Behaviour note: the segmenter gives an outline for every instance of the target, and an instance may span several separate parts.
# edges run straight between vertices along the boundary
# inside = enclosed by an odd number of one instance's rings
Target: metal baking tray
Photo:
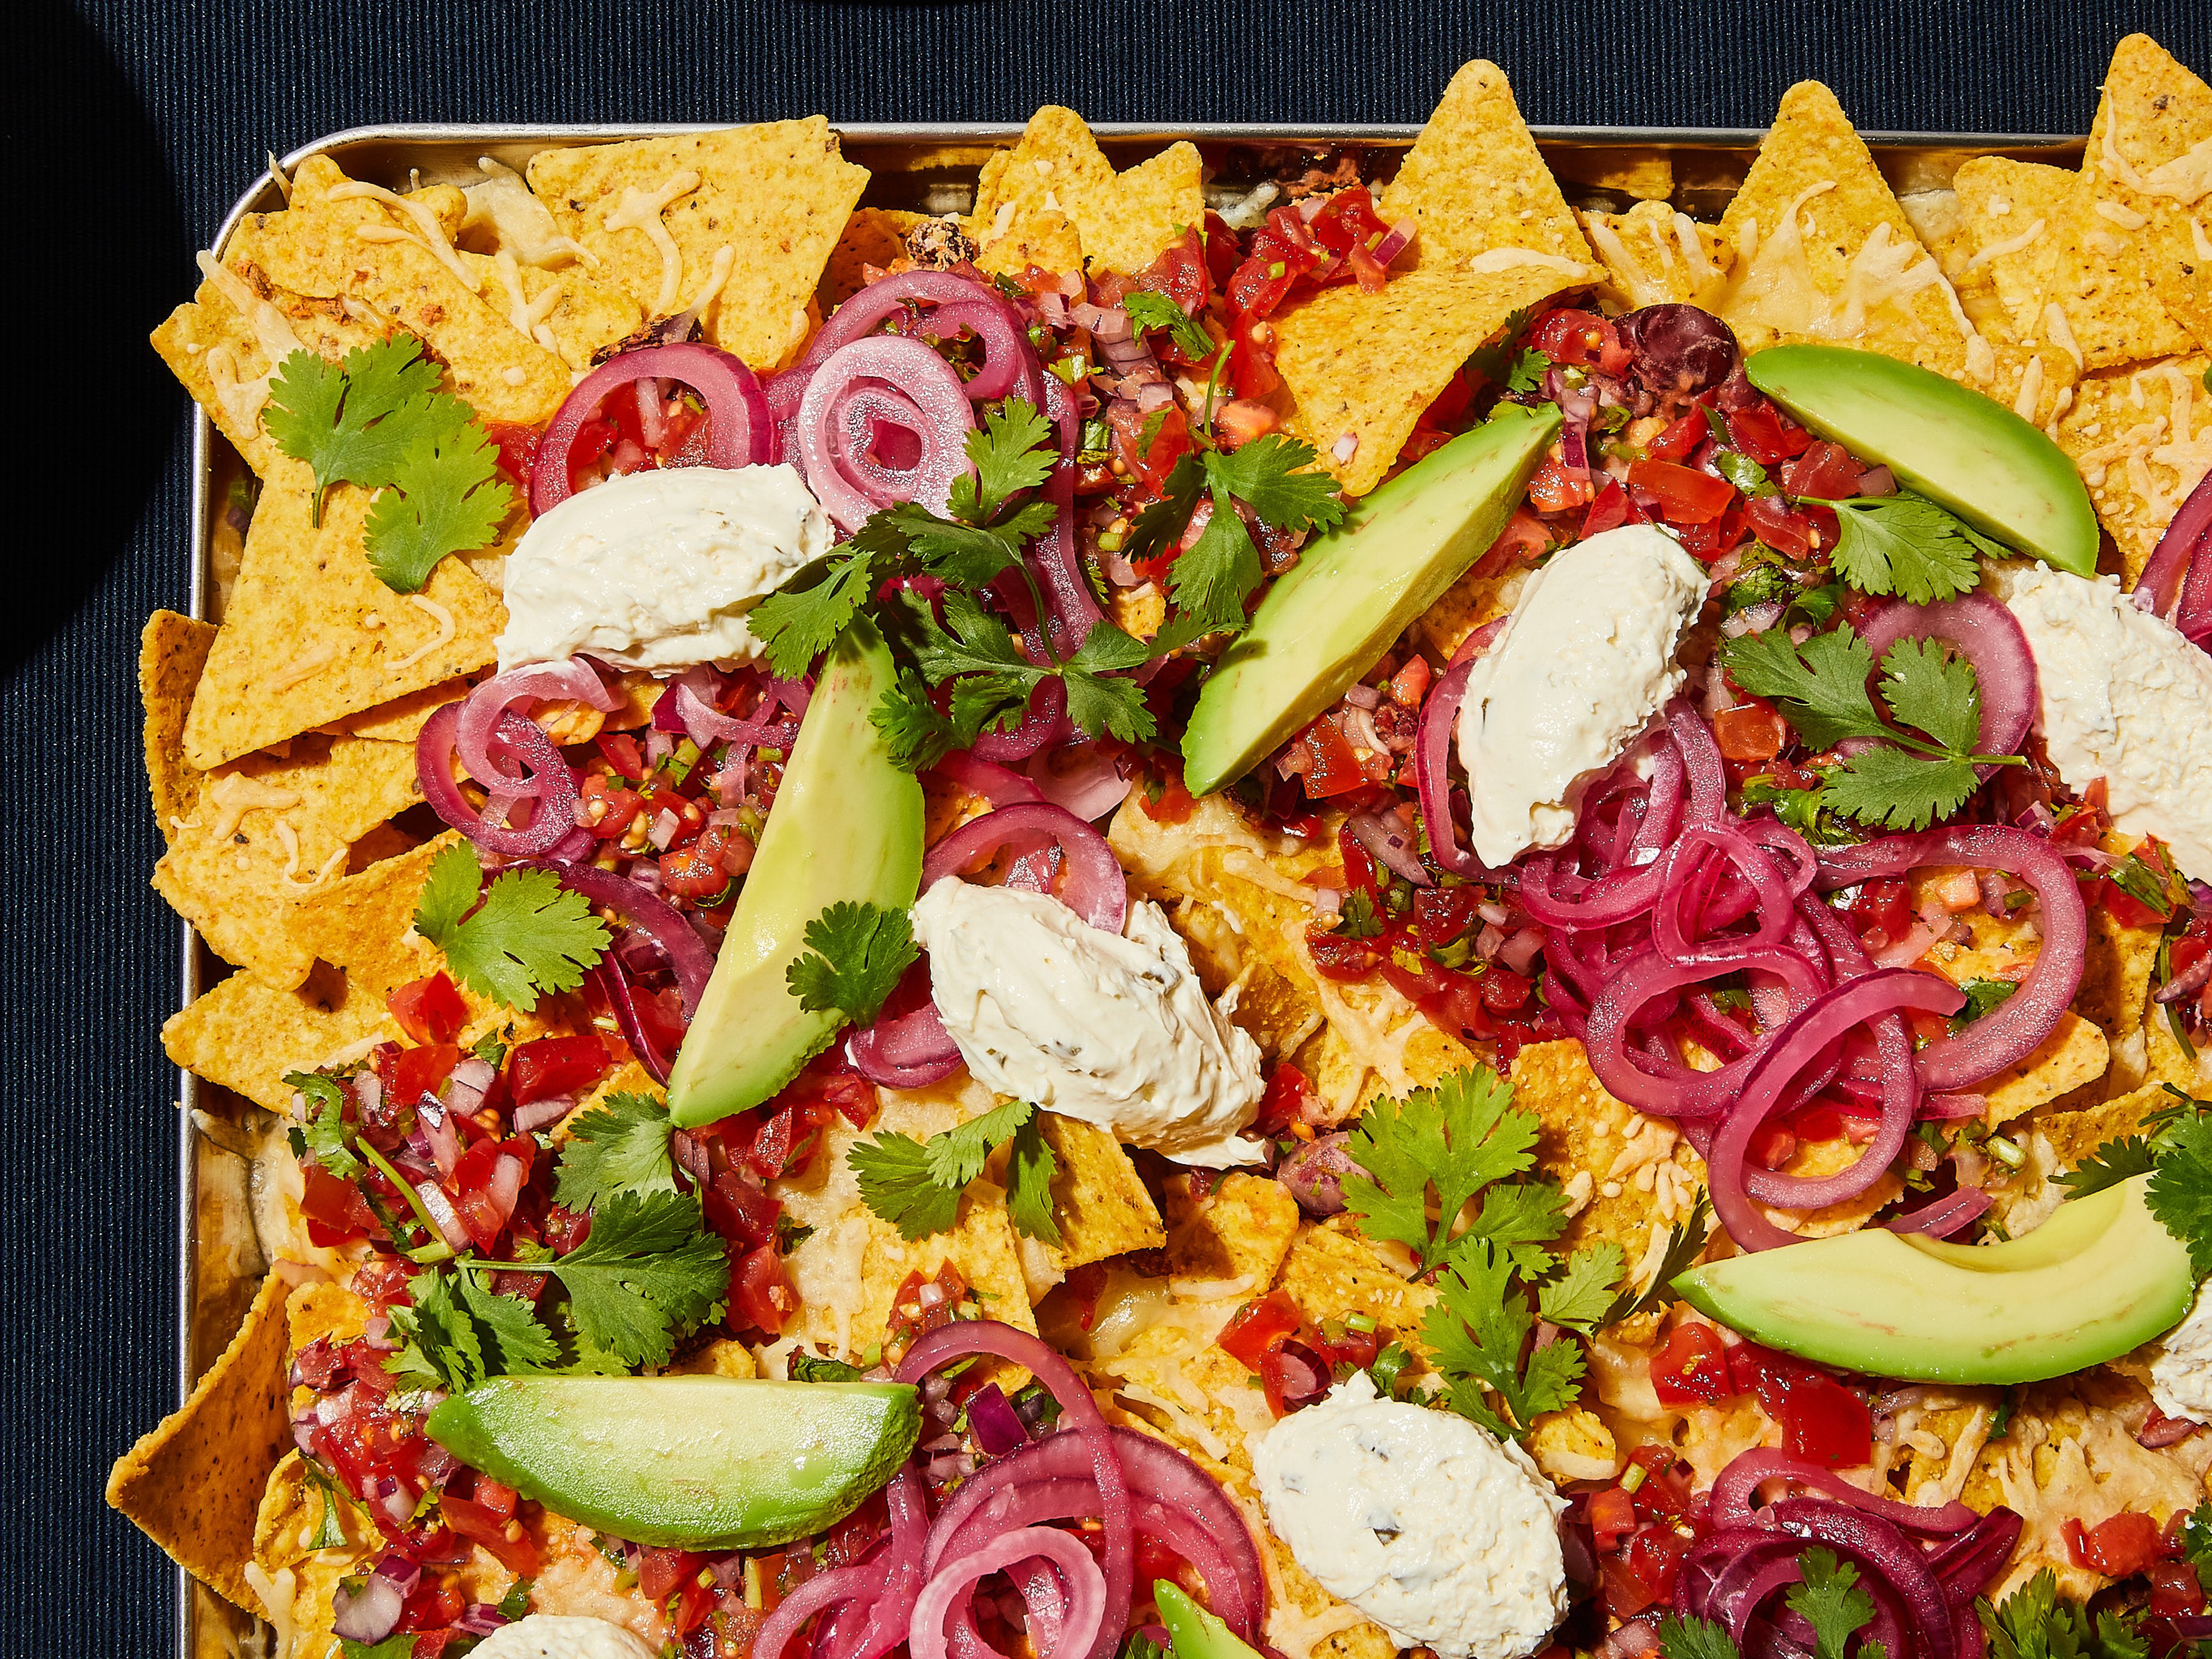
[[[179,1072],[178,1400],[225,1347],[261,1272],[203,1234],[214,1223],[213,1182],[238,1178],[218,1161],[235,1159],[200,1129],[198,1115],[234,1121],[246,1104],[229,1091]],[[1717,222],[1755,155],[1762,130],[1537,127],[1532,131],[1573,207],[1623,210],[1638,198],[1618,185],[1632,168],[1664,160],[1673,171],[1672,204],[1696,218]],[[632,125],[397,125],[345,129],[294,149],[277,162],[287,174],[311,155],[330,155],[351,176],[402,190],[418,184],[477,182],[481,155],[520,168],[542,149],[714,130],[725,123]],[[1176,127],[1102,124],[1092,130],[1108,156],[1124,167],[1180,139],[1195,143],[1205,159],[1209,202],[1236,198],[1261,182],[1336,167],[1348,158],[1363,179],[1387,177],[1420,129],[1409,124],[1338,126],[1212,123]],[[942,213],[968,210],[982,161],[1019,139],[1019,124],[837,125],[844,155],[871,170],[861,204]],[[2075,167],[2087,141],[2081,136],[1871,132],[1862,135],[1898,193],[1945,188],[1964,161],[1989,155]],[[219,523],[245,465],[202,410],[194,408],[191,616],[220,621],[214,559]],[[185,1659],[232,1655],[252,1623],[178,1569],[173,1650]],[[190,1003],[230,971],[181,923],[181,998]],[[243,216],[283,206],[276,179],[265,173],[235,202],[213,240],[220,252]]]

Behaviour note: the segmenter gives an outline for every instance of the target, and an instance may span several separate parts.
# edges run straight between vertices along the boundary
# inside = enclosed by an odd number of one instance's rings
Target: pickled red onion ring
[[[519,704],[547,701],[578,701],[604,713],[614,711],[618,702],[588,659],[572,656],[559,662],[526,664],[501,672],[477,684],[462,702],[454,738],[461,762],[472,778],[485,786],[520,798],[538,794],[542,785],[498,767],[487,752],[486,744],[504,713]]]
[[[644,380],[674,380],[698,392],[707,408],[705,465],[733,470],[770,460],[773,428],[767,401],[752,371],[736,356],[702,343],[683,343],[643,348],[617,355],[586,376],[562,404],[540,442],[532,468],[529,495],[532,515],[541,517],[573,494],[568,459],[579,434],[611,395]]]
[[[2193,489],[2165,529],[2134,590],[2135,604],[2172,623],[2184,635],[2201,646],[2212,634],[2212,473],[2208,473]]]
[[[471,806],[453,775],[462,705],[450,702],[435,711],[419,732],[416,744],[416,774],[426,800],[439,817],[485,850],[511,859],[542,855],[573,835],[579,793],[574,774],[548,737],[534,724],[513,712],[502,712],[486,746],[525,764],[529,772],[513,778],[533,785],[531,821],[520,830],[506,824],[506,810],[481,815]],[[501,769],[500,789],[511,809],[526,793],[507,787],[508,775]]]
[[[714,964],[714,955],[684,915],[664,900],[620,874],[583,863],[555,864],[549,861],[539,866],[551,871],[563,885],[595,904],[614,910],[626,926],[645,934],[666,954],[677,980],[685,1019],[694,1017]]]
[[[1103,837],[1091,825],[1060,807],[1037,800],[1000,807],[965,823],[939,841],[925,856],[921,885],[925,892],[939,879],[959,875],[988,855],[1012,844],[1056,843],[1064,854],[1062,888],[1056,896],[1091,925],[1119,935],[1127,919],[1127,879]]]
[[[2001,755],[2015,753],[2029,731],[2039,706],[2039,684],[2034,657],[2024,632],[2007,606],[1990,592],[1978,590],[1936,605],[1917,605],[1898,600],[1884,605],[1869,617],[1861,638],[1879,665],[1898,640],[1933,638],[1954,645],[1973,666],[1980,691],[1982,709],[1976,748],[1983,754]],[[1976,769],[1984,781],[1996,769],[1993,763]]]
[[[1057,1638],[1042,1644],[1036,1659],[1071,1659],[1096,1650],[1108,1606],[1107,1586],[1097,1559],[1074,1534],[1051,1527],[1024,1527],[1000,1534],[972,1553],[945,1565],[925,1583],[916,1601],[908,1638],[913,1659],[948,1659],[945,1620],[957,1599],[963,1603],[981,1578],[1028,1560],[1042,1559],[1054,1565],[1065,1602]],[[1030,1601],[1034,1625],[1039,1601]],[[1033,1580],[1030,1593],[1038,1594]],[[1111,1638],[1118,1644],[1119,1631]]]
[[[817,364],[804,390],[796,420],[796,435],[808,485],[832,519],[848,533],[857,529],[878,507],[911,500],[940,514],[947,509],[951,483],[970,467],[963,442],[975,422],[961,380],[941,356],[917,341],[886,337],[856,340]],[[892,470],[870,459],[871,424],[891,417],[915,435],[921,456],[911,468]]]

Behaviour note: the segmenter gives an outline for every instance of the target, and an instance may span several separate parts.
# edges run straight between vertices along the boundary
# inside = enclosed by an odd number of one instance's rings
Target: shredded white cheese
[[[246,813],[258,810],[280,813],[300,804],[301,797],[296,793],[235,771],[221,775],[206,791],[206,798],[218,814],[206,833],[210,842],[222,842],[234,836]]]
[[[371,199],[411,219],[421,234],[418,243],[472,294],[481,291],[478,280],[459,257],[436,215],[424,204],[409,199],[381,186],[365,181],[349,180],[330,190],[327,199],[337,201]],[[374,227],[363,226],[356,233],[364,240],[418,240],[398,231],[397,235],[369,234]]]
[[[310,678],[336,659],[338,651],[334,641],[325,639],[303,652],[270,675],[266,683],[268,690],[276,692],[288,690]]]
[[[1966,262],[1966,270],[1970,273],[1995,260],[2023,251],[2041,236],[2046,222],[2039,217],[2016,236],[1994,243],[1977,252]]]
[[[699,187],[702,179],[696,171],[684,169],[674,173],[653,192],[627,186],[617,207],[605,216],[603,226],[610,233],[633,228],[646,235],[659,254],[661,264],[661,283],[653,309],[654,317],[672,313],[680,291],[683,262],[680,252],[662,216],[666,208],[678,199]]]
[[[430,618],[438,630],[435,635],[406,656],[393,662],[390,666],[395,671],[410,667],[452,641],[456,632],[455,618],[447,607],[421,593],[407,595],[409,603]]]

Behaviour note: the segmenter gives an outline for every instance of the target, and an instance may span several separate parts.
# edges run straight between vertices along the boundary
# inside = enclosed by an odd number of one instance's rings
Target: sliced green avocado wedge
[[[2073,461],[2042,431],[2004,405],[1930,370],[1880,354],[1837,346],[1805,344],[1775,347],[1751,355],[1745,368],[1753,386],[1812,430],[1889,468],[1900,483],[1945,507],[1981,532],[2057,568],[2085,576],[2095,574],[2100,526]]]
[[[1843,1369],[1903,1380],[2004,1385],[2047,1379],[2107,1361],[2169,1330],[2186,1315],[2197,1287],[2188,1254],[2149,1212],[2143,1200],[2150,1176],[2140,1176],[2087,1197],[2066,1201],[2044,1225],[2018,1240],[1983,1246],[1960,1245],[1873,1228],[1714,1262],[1675,1277],[1673,1290],[1708,1316],[1776,1349]]]
[[[835,1037],[842,1018],[836,1012],[805,1012],[787,988],[786,969],[804,950],[803,930],[834,902],[865,902],[904,912],[917,896],[922,858],[923,797],[915,776],[894,766],[869,715],[896,672],[888,648],[865,617],[854,621],[828,653],[710,978],[672,1070],[668,1098],[675,1123],[687,1127],[709,1122],[768,1101]]]
[[[1257,1651],[1234,1634],[1222,1619],[1201,1607],[1175,1583],[1166,1580],[1156,1580],[1152,1587],[1155,1604],[1170,1636],[1174,1659],[1260,1659]]]
[[[438,1404],[427,1420],[428,1435],[456,1455],[562,1516],[640,1544],[720,1550],[773,1547],[819,1531],[842,1519],[885,1483],[917,1443],[921,1420],[915,1389],[894,1383],[812,1383],[707,1376],[530,1376],[498,1377]]]
[[[1495,541],[1561,423],[1557,408],[1506,404],[1481,426],[1453,440],[1350,507],[1339,526],[1305,545],[1297,565],[1266,594],[1248,629],[1231,644],[1202,690],[1183,739],[1186,786],[1200,796],[1235,781],[1330,705],[1370,668],[1414,617],[1428,609]]]

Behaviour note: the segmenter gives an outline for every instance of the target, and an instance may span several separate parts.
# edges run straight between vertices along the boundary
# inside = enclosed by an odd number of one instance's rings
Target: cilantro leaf
[[[1217,487],[1212,494],[1210,513],[1198,538],[1176,558],[1168,573],[1169,594],[1180,611],[1201,621],[1209,631],[1241,629],[1245,623],[1244,599],[1261,580],[1265,569],[1247,528],[1227,493]]]
[[[1917,831],[1957,811],[1977,789],[1980,781],[1972,763],[1964,758],[1938,758],[1918,755],[1886,744],[1874,744],[1849,757],[1836,769],[1822,793],[1825,805],[1871,827]]]
[[[1538,1285],[1539,1313],[1550,1322],[1588,1333],[1602,1321],[1613,1301],[1613,1288],[1623,1272],[1624,1258],[1620,1245],[1609,1240],[1571,1255],[1559,1276]]]
[[[2193,1115],[2178,1120],[2160,1133],[2161,1141],[2147,1192],[2147,1203],[2154,1215],[2190,1252],[2195,1275],[2201,1279],[2212,1273],[2212,1119]]]
[[[1816,1546],[1806,1547],[1796,1555],[1802,1581],[1785,1592],[1786,1605],[1814,1626],[1815,1659],[1843,1659],[1850,1636],[1874,1620],[1875,1609],[1872,1594],[1859,1586],[1856,1568],[1839,1561],[1832,1551]]]
[[[390,1330],[402,1346],[386,1359],[386,1370],[395,1376],[451,1392],[465,1392],[483,1380],[487,1374],[483,1345],[473,1318],[454,1297],[453,1275],[431,1272],[416,1274],[409,1284],[410,1303],[390,1309]]]
[[[1451,1263],[1437,1280],[1438,1299],[1425,1316],[1421,1334],[1437,1370],[1446,1381],[1451,1408],[1502,1437],[1526,1431],[1538,1415],[1570,1404],[1584,1369],[1583,1355],[1572,1341],[1558,1340],[1532,1352],[1524,1366],[1520,1358],[1534,1322],[1505,1252],[1482,1240],[1453,1254]],[[1485,1390],[1501,1400],[1509,1416],[1503,1416],[1488,1403]]]
[[[1872,654],[1847,624],[1794,645],[1785,629],[1773,629],[1740,636],[1722,647],[1726,673],[1746,692],[1776,702],[1782,714],[1810,747],[1825,750],[1850,738],[1886,738],[1890,733],[1879,717],[1865,684],[1874,669]]]
[[[1553,360],[1541,350],[1531,347],[1522,349],[1512,359],[1505,378],[1505,388],[1511,392],[1535,392],[1540,389],[1545,377],[1553,366]]]
[[[955,478],[951,489],[949,506],[955,515],[974,526],[986,523],[1012,494],[1044,484],[1058,459],[1058,447],[1042,447],[1054,442],[1054,423],[1024,399],[1009,398],[985,414],[984,426],[968,434],[964,446],[975,473]]]
[[[1065,666],[1061,676],[1066,686],[1066,713],[1076,727],[1094,738],[1104,732],[1130,744],[1147,742],[1156,734],[1157,724],[1146,700],[1145,688],[1133,678],[1087,671],[1079,665],[1081,658],[1091,647],[1088,640]],[[1109,622],[1093,624],[1091,641],[1108,629],[1119,633]]]
[[[1384,923],[1378,915],[1374,897],[1363,890],[1355,889],[1346,893],[1342,902],[1336,933],[1339,937],[1358,939],[1380,937],[1384,931]]]
[[[1012,1138],[1007,1170],[1007,1213],[1017,1231],[1056,1247],[1064,1241],[1055,1218],[1051,1184],[1057,1172],[1057,1158],[1042,1135],[1040,1121],[1034,1117],[1017,1129]]]
[[[1988,1637],[1990,1659],[2083,1659],[2090,1647],[2090,1628],[2084,1609],[2060,1595],[2053,1571],[2044,1567],[2001,1605],[1994,1606],[1986,1597],[1976,1599],[1975,1612]]]
[[[1451,1249],[1450,1230],[1465,1203],[1489,1183],[1522,1173],[1532,1164],[1538,1127],[1533,1115],[1512,1107],[1512,1087],[1487,1066],[1478,1064],[1399,1100],[1378,1099],[1356,1123],[1346,1151],[1369,1176],[1348,1176],[1342,1183],[1349,1210],[1369,1237],[1403,1243],[1418,1254],[1424,1271],[1435,1267]],[[1440,1218],[1432,1224],[1428,1215],[1428,1191],[1434,1184]],[[1476,1245],[1487,1253],[1491,1241],[1479,1238]]]
[[[2148,1174],[2155,1168],[2155,1152],[2151,1141],[2138,1134],[2104,1142],[2075,1169],[2057,1174],[2051,1179],[2069,1189],[2068,1196],[2077,1199],[2106,1189],[2136,1176]]]
[[[933,1173],[923,1143],[902,1133],[885,1131],[851,1146],[846,1154],[864,1202],[872,1212],[896,1226],[902,1238],[911,1241],[950,1231],[957,1223],[961,1188],[942,1186]]]
[[[446,555],[484,548],[496,539],[501,524],[514,501],[513,489],[498,471],[495,449],[481,428],[470,421],[451,429],[419,431],[401,461],[395,488],[381,491],[372,505],[365,525],[365,548],[369,566],[387,586],[403,594],[418,592]]]
[[[1559,1189],[1548,1182],[1534,1180],[1492,1187],[1484,1192],[1477,1217],[1451,1243],[1455,1252],[1476,1238],[1485,1240],[1504,1249],[1519,1271],[1532,1278],[1549,1273],[1556,1264],[1551,1253],[1540,1247],[1557,1237],[1565,1222],[1564,1197]]]
[[[514,1297],[495,1291],[474,1272],[465,1267],[458,1272],[455,1282],[460,1305],[475,1328],[477,1346],[488,1376],[520,1375],[554,1368],[559,1361],[559,1347],[550,1332],[539,1322],[532,1307]]]
[[[671,1120],[665,1103],[642,1093],[617,1092],[573,1121],[556,1170],[556,1202],[569,1210],[587,1210],[617,1191],[640,1194],[676,1190],[670,1149]]]
[[[283,453],[310,466],[314,478],[313,522],[319,525],[327,490],[340,481],[374,488],[398,483],[410,446],[424,428],[441,428],[470,418],[466,404],[439,395],[439,365],[422,355],[422,342],[404,333],[349,352],[337,364],[304,349],[287,356],[271,380],[263,425]]]
[[[1960,982],[1960,988],[1966,996],[1966,1003],[1959,1013],[1950,1018],[1950,1030],[1955,1033],[2002,1004],[2018,991],[2018,983],[2011,981],[1981,978],[1969,978]]]
[[[836,1010],[860,1026],[871,1023],[918,954],[906,913],[867,902],[838,902],[807,924],[802,935],[806,950],[787,967],[786,983],[806,1012]]]
[[[1147,331],[1164,331],[1169,332],[1182,356],[1195,362],[1212,356],[1217,343],[1200,323],[1168,295],[1142,289],[1132,291],[1124,295],[1121,305],[1136,329]]]
[[[2202,1500],[2184,1521],[2179,1540],[2182,1553],[2196,1571],[2201,1586],[2212,1589],[2212,1500]]]
[[[840,558],[834,554],[817,566],[809,565],[784,586],[762,599],[745,617],[747,629],[761,643],[771,672],[787,679],[805,675],[814,660],[830,647],[873,591],[872,559],[867,553],[854,553]]]
[[[608,946],[610,934],[582,896],[563,888],[551,870],[509,870],[495,878],[471,916],[459,917],[482,889],[482,872],[471,848],[456,844],[434,859],[414,918],[416,932],[443,951],[455,975],[470,988],[525,1012],[535,1009],[539,993],[574,991]]]
[[[932,1137],[925,1147],[926,1163],[938,1183],[956,1189],[963,1188],[980,1176],[992,1151],[1033,1118],[1036,1109],[1033,1104],[1021,1101],[1006,1101],[980,1116]]]
[[[908,537],[908,550],[921,574],[934,575],[954,586],[979,587],[1020,562],[1024,546],[1053,526],[1057,511],[1050,501],[1030,501],[997,524],[975,526],[941,520],[915,503],[900,503],[878,516],[889,518]]]
[[[904,670],[893,686],[886,690],[870,713],[870,723],[884,737],[891,763],[907,771],[921,771],[933,766],[956,745],[957,734],[950,719],[938,710],[929,696],[928,687],[913,670]]]
[[[344,1091],[333,1079],[313,1073],[294,1072],[284,1074],[283,1082],[306,1097],[311,1113],[301,1130],[305,1149],[325,1170],[343,1181],[357,1181],[364,1172],[362,1164],[351,1150],[349,1133],[343,1119]]]
[[[1179,542],[1209,479],[1199,453],[1194,450],[1179,458],[1167,477],[1159,499],[1142,510],[1133,523],[1124,545],[1124,556],[1133,563],[1156,559],[1164,555]]]
[[[612,1194],[594,1209],[592,1229],[582,1244],[567,1254],[530,1265],[556,1276],[568,1294],[569,1316],[582,1348],[632,1368],[664,1365],[672,1355],[676,1332],[701,1322],[726,1293],[730,1263],[721,1239],[704,1231],[696,1196],[668,1192]]]
[[[322,1502],[318,1524],[307,1547],[312,1551],[345,1547],[349,1542],[343,1520],[340,1493],[337,1485],[313,1459],[303,1458],[300,1470],[305,1481],[319,1493]]]
[[[1964,655],[1946,657],[1942,641],[1932,638],[1898,640],[1882,659],[1881,696],[1898,720],[1924,732],[1954,754],[1973,752],[1980,730],[1982,704],[1976,672]]]
[[[1700,1188],[1689,1216],[1671,1231],[1660,1263],[1650,1283],[1640,1293],[1632,1286],[1625,1287],[1598,1322],[1601,1327],[1613,1324],[1646,1311],[1670,1296],[1671,1280],[1692,1265],[1704,1249],[1715,1219],[1707,1193]]]
[[[1217,491],[1225,490],[1248,504],[1268,524],[1286,530],[1328,530],[1343,519],[1346,507],[1334,481],[1324,472],[1310,471],[1317,459],[1316,452],[1305,442],[1270,433],[1228,453],[1210,452],[1205,459],[1206,470]]]
[[[402,1632],[389,1637],[372,1646],[351,1638],[339,1638],[341,1659],[412,1659],[415,1649],[415,1637],[411,1632]]]
[[[1693,1616],[1669,1615],[1662,1618],[1658,1628],[1661,1649],[1666,1659],[1740,1659],[1738,1650],[1725,1626],[1713,1621]]]
[[[1905,490],[1893,495],[1818,501],[1837,512],[1839,539],[1830,557],[1832,567],[1845,581],[1868,593],[1897,595],[1915,605],[1932,604],[1973,589],[1978,583],[1978,552],[2008,557],[2010,553],[1933,501]]]

